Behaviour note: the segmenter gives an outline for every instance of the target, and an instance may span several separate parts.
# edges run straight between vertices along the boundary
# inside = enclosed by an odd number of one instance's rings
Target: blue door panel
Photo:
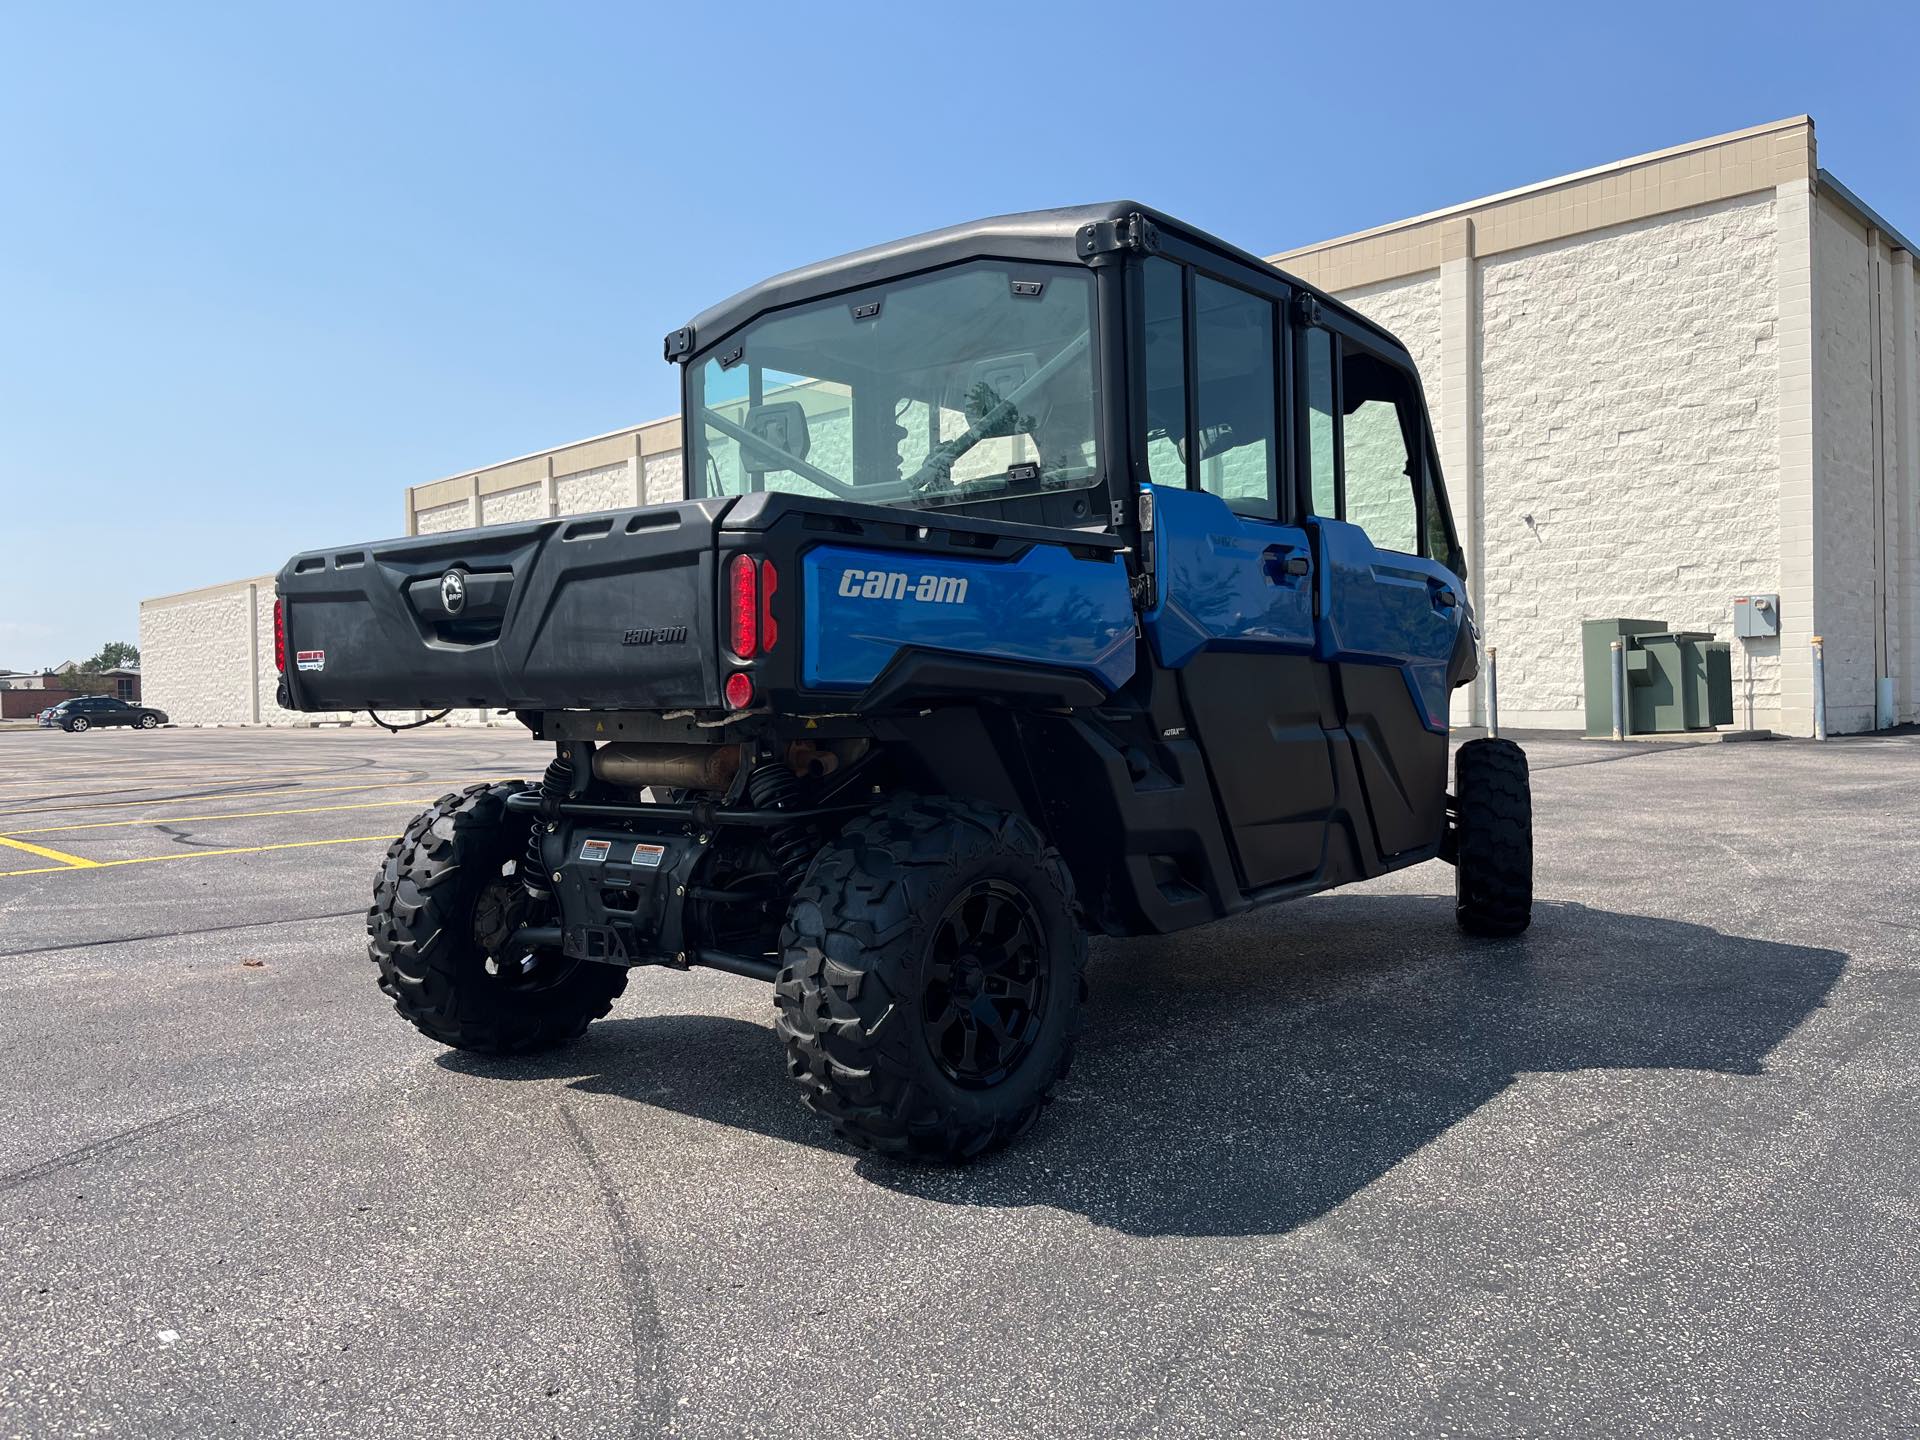
[[[1230,830],[1241,882],[1253,889],[1314,875],[1326,865],[1329,816],[1338,800],[1326,727],[1333,704],[1325,667],[1314,656],[1312,556],[1307,532],[1301,527],[1239,516],[1214,494],[1155,486],[1153,490],[1156,600],[1143,625],[1160,664],[1178,673],[1178,691],[1213,776],[1217,803]]]
[[[1375,548],[1362,528],[1346,522],[1316,520],[1321,542],[1321,605],[1315,654],[1329,662],[1392,665],[1401,669],[1421,720],[1427,729],[1445,734],[1449,724],[1448,668],[1462,618],[1463,583],[1438,561]]]
[[[1027,662],[1083,671],[1111,692],[1128,682],[1135,670],[1137,633],[1124,563],[1118,555],[1099,561],[1076,558],[1061,546],[1040,544],[1009,560],[924,555],[918,552],[821,545],[802,556],[802,684],[811,689],[858,690],[873,682],[901,648],[914,647],[973,657]]]
[[[1144,615],[1144,627],[1161,666],[1178,669],[1204,648],[1255,648],[1310,653],[1314,643],[1311,577],[1288,574],[1287,560],[1310,557],[1307,533],[1300,527],[1241,517],[1218,497],[1205,492],[1152,486],[1156,569],[1159,577],[1155,605]]]

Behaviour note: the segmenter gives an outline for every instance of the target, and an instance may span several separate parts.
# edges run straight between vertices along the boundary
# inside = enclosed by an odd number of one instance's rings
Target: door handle
[[[1285,545],[1274,545],[1266,548],[1263,554],[1263,568],[1269,580],[1276,583],[1286,583],[1307,576],[1311,570],[1310,561],[1306,555],[1294,552],[1293,547]]]
[[[1436,609],[1452,609],[1458,605],[1458,597],[1452,587],[1442,582],[1430,582],[1433,586],[1431,594],[1432,602]]]

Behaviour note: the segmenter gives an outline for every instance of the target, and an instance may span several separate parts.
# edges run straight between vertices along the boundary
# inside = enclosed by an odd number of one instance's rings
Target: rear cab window
[[[749,322],[687,367],[685,384],[695,496],[778,491],[921,509],[1082,492],[1101,483],[1095,277],[1080,267],[977,260],[770,312]],[[1092,515],[1084,500],[1066,513]]]

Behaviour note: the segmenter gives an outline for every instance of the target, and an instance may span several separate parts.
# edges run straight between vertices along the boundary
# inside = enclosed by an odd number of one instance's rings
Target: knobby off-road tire
[[[525,1053],[576,1039],[592,1020],[603,1017],[626,986],[627,973],[619,967],[567,959],[552,951],[536,952],[529,968],[516,955],[495,953],[524,919],[525,893],[517,872],[530,822],[505,810],[506,797],[530,786],[523,782],[476,785],[445,797],[414,819],[387,851],[368,916],[369,955],[378,970],[378,982],[399,1013],[424,1034],[449,1046],[492,1054]]]
[[[1458,821],[1455,845],[1457,921],[1465,932],[1483,936],[1509,936],[1521,933],[1530,924],[1533,883],[1532,817],[1528,764],[1521,748],[1510,741],[1489,738],[1470,741],[1460,747],[1455,760],[1455,792]]]
[[[1070,876],[1058,853],[1023,819],[952,800],[907,797],[856,820],[814,859],[797,893],[782,934],[783,966],[775,986],[777,1028],[807,1105],[849,1143],[889,1157],[939,1163],[966,1161],[1006,1143],[1030,1128],[1070,1064],[1085,995],[1086,940],[1076,913]]]

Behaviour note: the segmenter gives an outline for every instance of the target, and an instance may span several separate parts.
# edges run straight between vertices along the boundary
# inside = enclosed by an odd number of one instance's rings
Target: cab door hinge
[[[1157,254],[1160,242],[1157,228],[1144,214],[1133,212],[1117,219],[1092,222],[1080,228],[1077,238],[1077,252],[1084,258],[1126,250],[1144,254]]]

